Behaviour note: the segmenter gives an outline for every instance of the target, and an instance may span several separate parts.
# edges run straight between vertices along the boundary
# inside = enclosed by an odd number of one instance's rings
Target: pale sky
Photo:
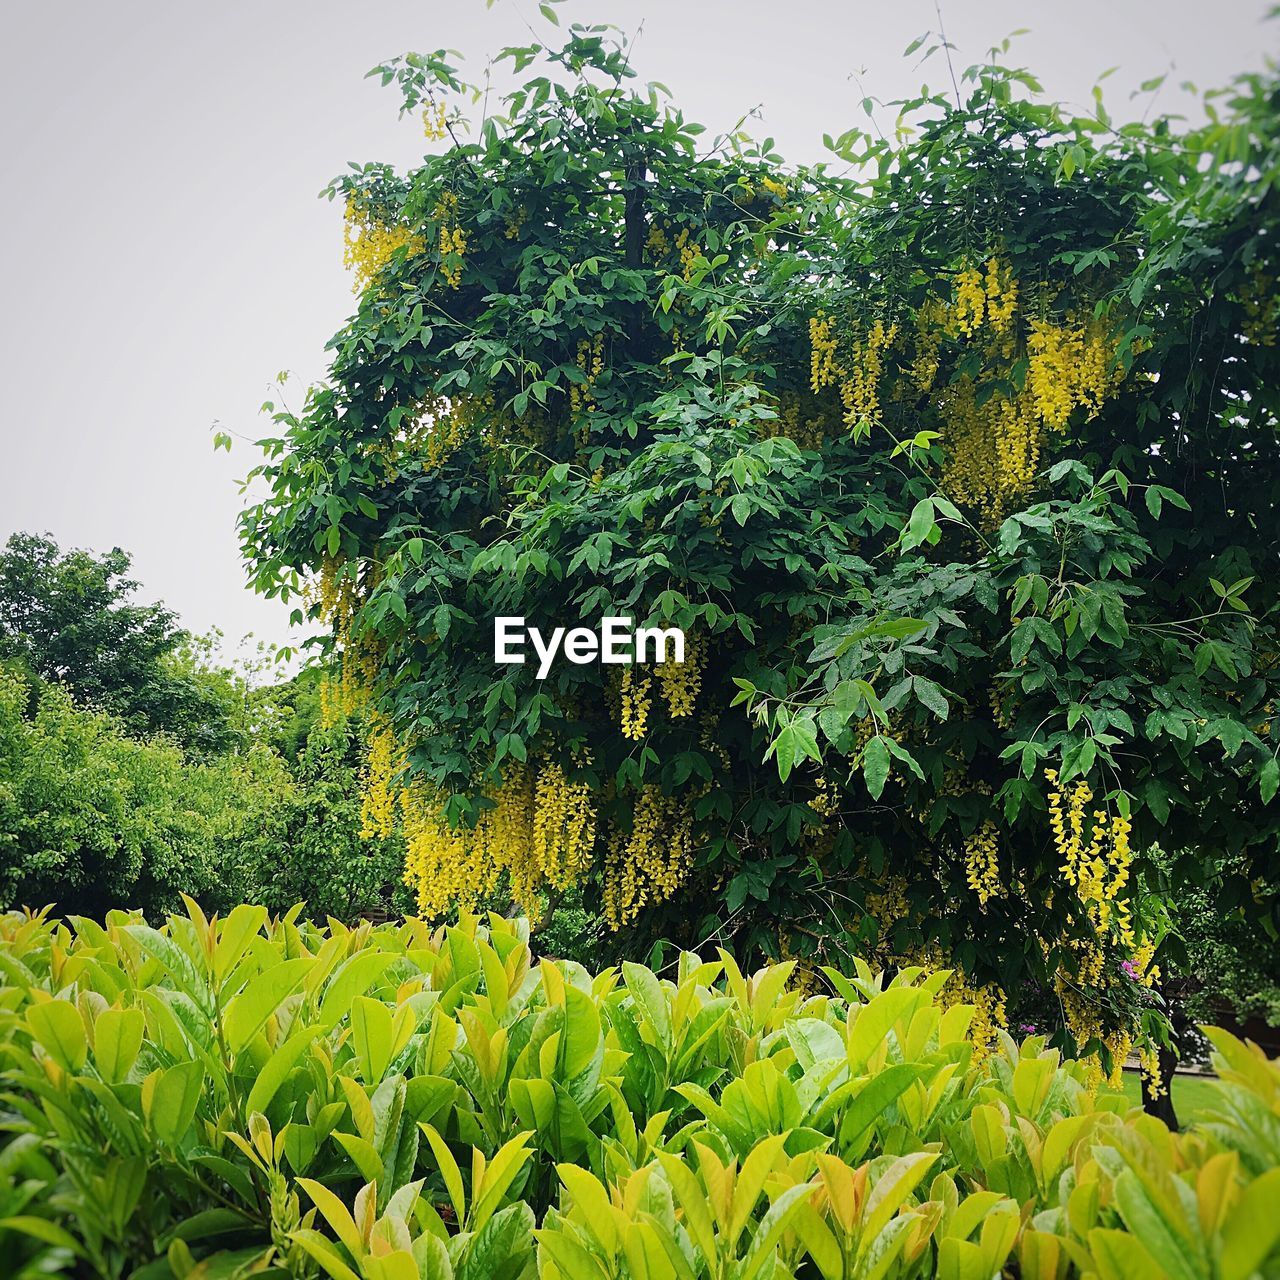
[[[162,598],[195,632],[221,627],[232,647],[247,631],[279,643],[288,640],[287,607],[255,597],[245,586],[235,535],[239,479],[258,459],[249,442],[271,429],[258,413],[278,370],[291,370],[290,401],[324,372],[324,344],[353,308],[349,279],[341,267],[341,209],[315,195],[350,160],[414,163],[424,146],[418,121],[397,118],[398,97],[363,76],[377,62],[406,50],[458,49],[470,78],[479,79],[488,53],[528,41],[538,7],[530,0],[449,0],[39,0],[0,0],[0,149],[7,173],[0,211],[0,365],[4,377],[0,425],[0,541],[15,529],[50,532],[62,545],[131,550],[146,599]],[[688,115],[716,133],[759,104],[758,135],[772,135],[788,160],[823,159],[821,136],[860,123],[863,92],[889,99],[945,83],[945,64],[900,56],[911,39],[939,25],[932,0],[567,0],[562,19],[644,27],[632,60],[642,78],[666,82]],[[1021,27],[1011,58],[1034,71],[1054,97],[1083,106],[1099,73],[1117,67],[1104,86],[1113,116],[1141,115],[1129,92],[1147,78],[1171,71],[1159,109],[1195,111],[1178,81],[1213,87],[1278,51],[1280,21],[1262,22],[1272,0],[1055,0],[942,0],[942,16],[960,68]],[[210,447],[215,427],[236,437],[231,456]]]

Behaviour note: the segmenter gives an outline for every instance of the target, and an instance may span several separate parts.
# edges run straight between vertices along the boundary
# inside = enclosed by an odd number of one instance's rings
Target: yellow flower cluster
[[[455,192],[444,191],[433,210],[433,218],[439,225],[438,240],[441,274],[452,289],[460,286],[467,243],[466,235],[458,225],[458,201]]]
[[[1027,337],[1028,367],[1026,381],[1036,412],[1049,429],[1062,429],[1076,406],[1083,406],[1092,419],[1123,380],[1123,371],[1115,362],[1115,339],[1102,321],[1069,316],[1063,325],[1041,318],[1031,319]]]
[[[1002,689],[993,684],[988,689],[988,697],[993,720],[997,727],[1007,730],[1012,728],[1015,722],[1016,710],[1014,692],[1012,688]]]
[[[1018,308],[1018,283],[1013,275],[1011,265],[994,255],[985,263],[985,271],[970,264],[959,270],[954,282],[950,324],[951,332],[971,339],[983,325],[988,325],[998,335],[1006,335],[1011,331]]]
[[[1018,284],[1012,273],[1011,265],[993,256],[986,264],[985,284],[987,321],[998,334],[1008,333],[1018,309]]]
[[[447,120],[447,107],[446,102],[442,99],[430,104],[424,109],[422,115],[424,134],[428,141],[438,141],[443,139],[448,135]]]
[[[789,190],[785,181],[776,180],[766,176],[761,178],[761,185],[769,192],[779,200],[785,201],[789,194]]]
[[[815,451],[820,450],[826,437],[826,424],[820,415],[802,416],[802,407],[800,397],[793,393],[784,392],[779,397],[778,414],[776,418],[761,423],[762,435],[787,437],[803,449]]]
[[[954,499],[983,508],[991,523],[999,522],[1010,501],[1025,495],[1037,474],[1047,431],[1061,429],[1077,405],[1093,416],[1118,386],[1122,376],[1114,361],[1115,340],[1098,323],[1057,325],[1039,318],[1031,322],[1027,339],[1027,374],[1023,389],[1010,395],[964,374],[939,392],[935,400],[944,420],[949,457],[942,484]]]
[[[399,793],[406,850],[405,881],[416,893],[419,913],[426,919],[441,915],[451,908],[472,909],[497,886],[498,867],[487,855],[489,843],[478,837],[478,831],[469,831],[452,827],[446,818],[439,798],[420,782],[416,781]]]
[[[1132,858],[1129,838],[1131,823],[1120,814],[1109,815],[1103,810],[1093,810],[1086,838],[1086,810],[1093,797],[1092,790],[1084,779],[1076,780],[1064,807],[1064,794],[1057,786],[1057,771],[1047,769],[1046,777],[1052,787],[1048,799],[1051,827],[1061,862],[1060,870],[1065,880],[1074,887],[1078,896],[1100,929],[1114,927],[1119,940],[1130,949],[1135,943],[1128,902],[1123,894],[1129,879]]]
[[[596,814],[588,784],[583,781],[571,781],[559,764],[547,763],[540,769],[535,790],[532,838],[533,860],[546,882],[556,888],[563,889],[576,882],[587,869],[596,840]]]
[[[987,296],[982,273],[973,265],[967,265],[958,272],[954,284],[951,318],[955,331],[970,338],[982,325],[985,313]]]
[[[593,411],[596,406],[593,394],[593,385],[604,368],[604,333],[600,332],[589,339],[581,339],[577,346],[576,364],[586,378],[582,384],[571,382],[569,386],[569,397],[571,413],[576,418],[580,413]]]
[[[353,272],[353,291],[359,295],[374,280],[398,251],[406,250],[410,256],[424,252],[427,242],[400,223],[388,224],[376,218],[358,195],[350,193],[345,204],[343,265]]]
[[[318,579],[309,590],[318,616],[331,627],[338,649],[337,672],[327,671],[320,686],[320,723],[325,729],[354,714],[367,704],[381,661],[381,647],[376,637],[368,634],[356,635],[353,631],[355,616],[378,581],[378,565],[369,565],[361,578],[355,565],[342,562],[335,557],[325,556]]]
[[[679,254],[683,279],[687,282],[691,280],[693,275],[695,264],[702,251],[696,240],[691,237],[688,228],[682,228],[676,237],[675,244]]]
[[[1150,1089],[1158,1096],[1161,1088],[1157,1048],[1152,1043],[1137,1043],[1131,1028],[1106,1026],[1102,1018],[1099,1002],[1091,993],[1119,982],[1136,982],[1149,989],[1159,978],[1158,968],[1149,965],[1154,946],[1145,942],[1135,951],[1129,965],[1131,976],[1118,977],[1114,957],[1093,941],[1072,941],[1067,944],[1077,957],[1075,976],[1069,979],[1061,970],[1055,977],[1055,991],[1059,998],[1067,1027],[1079,1046],[1095,1041],[1102,1045],[1110,1059],[1110,1072],[1104,1069],[1102,1052],[1095,1052],[1080,1058],[1086,1067],[1085,1084],[1093,1091],[1105,1082],[1114,1089],[1123,1085],[1123,1068],[1130,1053],[1136,1053]]]
[[[997,1044],[999,1031],[1007,1029],[1006,995],[998,983],[970,984],[962,969],[958,969],[941,994],[944,1008],[956,1004],[970,1004],[975,1011],[968,1030],[968,1037],[973,1046],[973,1063],[980,1063]]]
[[[623,668],[621,679],[621,727],[623,736],[632,741],[639,741],[646,733],[651,702],[651,678],[648,674],[633,675],[633,667],[629,665]]]
[[[919,392],[928,392],[933,386],[939,369],[941,344],[947,329],[947,306],[940,298],[930,297],[917,310],[915,317],[916,332],[913,357],[909,372],[912,383]]]
[[[821,775],[815,783],[815,793],[808,803],[813,812],[825,820],[837,812],[838,808],[836,799],[832,794],[827,776]]]
[[[685,662],[679,663],[669,660],[659,664],[656,674],[661,695],[673,719],[689,717],[693,714],[696,700],[702,684],[702,665],[706,650],[706,640],[701,636],[687,636]]]
[[[508,770],[501,785],[488,794],[489,805],[472,828],[453,828],[447,820],[440,798],[416,779],[399,792],[407,851],[405,881],[416,891],[420,913],[430,918],[449,909],[473,907],[496,887],[501,873],[507,873],[512,896],[526,914],[536,921],[542,909],[540,894],[548,885],[565,889],[588,868],[596,839],[596,812],[587,783],[569,779],[560,764],[544,762],[536,766],[515,766]]]
[[[809,322],[810,356],[810,388],[815,395],[834,383],[838,386],[844,411],[844,424],[852,429],[865,419],[873,419],[879,412],[879,388],[884,369],[884,354],[897,337],[898,325],[878,319],[850,340],[846,360],[840,358],[832,318],[820,310]]]
[[[943,416],[948,456],[942,479],[943,490],[955,500],[981,508],[993,524],[1000,520],[1008,497],[1022,494],[1032,481],[1038,465],[1042,435],[1038,419],[1026,412],[1026,398],[1021,396],[1015,401],[994,394],[979,404],[979,385],[966,373],[938,392],[936,403]]]
[[[965,265],[954,278],[951,305],[932,298],[918,308],[910,381],[920,393],[932,391],[938,375],[940,345],[944,336],[980,344],[984,374],[963,373],[934,394],[934,404],[943,419],[948,461],[942,478],[944,490],[956,500],[980,508],[991,525],[999,522],[1012,501],[1026,495],[1038,471],[1047,432],[1061,430],[1078,407],[1094,417],[1123,380],[1114,330],[1105,320],[1070,312],[1056,320],[1040,314],[1019,328],[1020,287],[1009,263],[998,255],[988,259],[984,267]],[[1026,371],[1021,389],[1009,391],[1015,360],[1023,355]]]
[[[822,311],[808,321],[811,352],[811,365],[810,384],[812,391],[816,394],[835,381],[837,376],[836,351],[837,345],[832,333],[832,319]]]
[[[1001,892],[999,874],[997,829],[992,821],[986,820],[983,825],[964,839],[964,852],[967,884],[977,895],[981,907],[990,899]]]
[[[524,204],[516,207],[512,213],[508,215],[505,227],[505,239],[514,240],[519,237],[527,217],[527,210]]]
[[[659,261],[667,255],[670,250],[670,245],[666,232],[666,223],[656,220],[650,223],[646,239],[646,249],[652,260]]]
[[[1065,940],[1076,959],[1072,974],[1060,969],[1054,979],[1068,1028],[1080,1046],[1096,1039],[1107,1048],[1113,1068],[1106,1078],[1113,1087],[1121,1084],[1120,1070],[1135,1044],[1132,1027],[1105,1026],[1096,993],[1121,983],[1135,982],[1150,988],[1159,979],[1159,969],[1152,965],[1154,942],[1137,937],[1125,892],[1131,873],[1130,821],[1120,814],[1109,816],[1103,809],[1088,810],[1094,794],[1085,780],[1077,780],[1068,795],[1059,787],[1057,771],[1048,770],[1050,821],[1064,879],[1074,888],[1096,931],[1093,938]],[[1153,1045],[1137,1047],[1144,1069],[1154,1083],[1158,1078],[1158,1063]],[[1090,1061],[1088,1083],[1094,1088],[1105,1079],[1101,1056],[1095,1054]]]
[[[965,264],[951,279],[949,299],[931,294],[915,308],[911,335],[899,369],[888,358],[899,337],[898,324],[887,319],[848,323],[847,333],[837,329],[837,320],[821,309],[808,319],[809,352],[808,391],[816,399],[831,386],[838,387],[844,427],[854,428],[881,415],[883,396],[914,413],[922,395],[941,419],[947,457],[942,478],[942,490],[954,500],[978,508],[989,526],[999,523],[1011,506],[1026,496],[1038,474],[1049,433],[1063,429],[1077,409],[1091,419],[1118,390],[1124,379],[1116,326],[1106,317],[1097,317],[1085,306],[1064,310],[1047,284],[1035,294],[1035,315],[1030,314],[1011,263],[999,253],[978,264]],[[765,432],[818,443],[826,436],[822,401],[815,399],[816,420],[805,421],[806,408],[783,406],[778,423],[765,426]],[[939,386],[944,346],[959,347],[960,364]]]
[[[884,942],[893,923],[910,915],[910,908],[906,892],[907,884],[905,877],[891,875],[881,883],[879,892],[867,894],[865,900],[866,913],[876,921],[879,927],[880,953],[888,957]]]
[[[392,835],[396,825],[397,803],[396,779],[404,763],[394,732],[384,716],[376,712],[371,715],[366,747],[366,760],[361,792],[361,839],[386,838]]]
[[[883,371],[883,355],[896,337],[899,328],[895,322],[887,326],[878,318],[861,337],[854,339],[851,345],[851,367],[840,372],[840,393],[845,410],[844,423],[852,429],[862,421],[875,419],[879,411],[879,386]]]
[[[691,811],[679,797],[663,795],[658,784],[647,784],[641,789],[633,810],[632,831],[628,834],[616,827],[611,830],[606,853],[603,896],[606,921],[614,931],[635,920],[642,908],[668,900],[682,885],[692,865],[693,845],[693,820]]]

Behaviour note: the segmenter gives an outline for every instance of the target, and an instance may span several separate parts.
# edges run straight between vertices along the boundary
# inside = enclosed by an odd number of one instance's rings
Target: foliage
[[[81,704],[118,716],[136,737],[168,732],[190,753],[203,759],[228,749],[235,741],[233,692],[204,665],[171,611],[162,606],[131,603],[138,584],[128,577],[132,558],[118,547],[100,557],[78,549],[63,553],[49,537],[15,532],[0,553],[0,661],[20,663],[31,676],[65,686]]]
[[[257,745],[241,755],[223,755],[207,763],[191,763],[171,740],[131,738],[112,716],[75,707],[67,691],[53,683],[34,691],[17,670],[0,664],[0,905],[56,903],[63,912],[99,912],[124,904],[157,914],[178,905],[183,890],[213,903],[235,901],[246,891],[245,867],[273,864],[284,835],[279,808],[293,786],[283,762],[267,748]]]
[[[371,838],[365,832],[362,792],[363,750],[358,726],[346,721],[327,728],[316,723],[310,728],[297,759],[290,764],[291,784],[273,815],[274,827],[271,843],[252,864],[250,898],[274,911],[285,912],[294,902],[304,902],[309,916],[317,920],[330,915],[349,922],[363,912],[389,911],[397,915],[410,906],[409,895],[402,885],[404,846],[398,835]]]
[[[1032,76],[992,59],[965,72],[955,99],[928,93],[901,105],[892,137],[851,129],[829,145],[855,172],[783,171],[771,145],[734,134],[706,146],[659,86],[634,89],[628,51],[604,28],[573,28],[563,46],[504,50],[521,85],[464,140],[469,89],[443,53],[407,56],[378,69],[448,145],[406,176],[369,164],[340,178],[360,307],[332,342],[331,374],[265,443],[268,497],[245,511],[241,534],[258,588],[327,623],[340,660],[331,706],[371,705],[370,808],[379,832],[402,820],[421,911],[435,916],[495,894],[537,916],[576,883],[598,901],[623,950],[662,934],[688,944],[712,936],[816,962],[853,951],[958,963],[995,1012],[1028,979],[1057,992],[1073,1040],[1118,1065],[1132,1041],[1159,1038],[1153,955],[1166,927],[1145,852],[1157,841],[1177,853],[1161,892],[1206,883],[1221,848],[1240,855],[1219,896],[1276,937],[1276,898],[1254,874],[1276,850],[1276,575],[1276,388],[1275,83],[1243,78],[1198,131],[1168,121],[1115,126],[1102,103],[1074,118],[1043,100]],[[614,614],[687,629],[692,658],[656,669],[558,665],[547,678],[489,661],[496,614],[572,623]]]
[[[302,898],[317,919],[329,914],[349,920],[366,911],[397,910],[408,905],[399,889],[404,855],[401,839],[365,839],[361,782],[363,762],[357,726],[311,727],[297,760],[288,761],[269,744],[274,714],[266,717],[247,749],[194,763],[168,738],[137,740],[112,716],[80,709],[57,684],[33,690],[17,670],[0,665],[0,909],[20,904],[56,904],[60,912],[98,914],[114,907],[138,907],[152,918],[174,907],[185,892],[214,910],[247,898],[280,911]],[[276,731],[293,732],[287,720]]]
[[[263,1275],[358,1277],[747,1280],[751,1277],[987,1277],[1015,1265],[1030,1280],[1076,1276],[1230,1278],[1272,1273],[1280,1233],[1272,1205],[1280,1178],[1280,1064],[1215,1031],[1221,1080],[1197,1127],[1179,1137],[1113,1095],[1091,1094],[1081,1064],[1065,1061],[1040,1038],[974,1043],[971,1007],[946,1001],[947,974],[905,970],[887,986],[862,963],[848,977],[830,970],[831,995],[799,991],[789,962],[745,975],[723,949],[715,962],[683,953],[666,978],[631,962],[599,973],[529,955],[527,922],[469,918],[435,931],[424,923],[325,929],[242,904],[220,920],[191,905],[157,930],[124,913],[66,924],[17,912],[0,918],[0,1054],[4,1058],[7,1145],[0,1149],[0,1243],[14,1279],[62,1271],[104,1278]]]
[[[1175,996],[1193,1021],[1211,1021],[1228,1011],[1241,1020],[1257,1017],[1272,1026],[1280,1025],[1280,951],[1271,938],[1257,929],[1243,910],[1224,911],[1215,899],[1213,883],[1205,890],[1180,894],[1172,912],[1184,956],[1179,960]],[[1240,873],[1237,859],[1226,858],[1225,875]]]

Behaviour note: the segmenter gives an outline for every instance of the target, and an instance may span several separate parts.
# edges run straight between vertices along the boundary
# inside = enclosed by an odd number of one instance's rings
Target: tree
[[[0,659],[20,663],[30,675],[65,686],[80,703],[119,716],[135,735],[167,731],[188,750],[204,758],[230,747],[233,737],[226,693],[185,648],[191,638],[176,625],[175,615],[161,604],[138,604],[130,600],[139,585],[128,576],[132,557],[117,547],[99,557],[80,549],[63,553],[50,537],[16,532],[0,554]]]
[[[505,50],[524,83],[463,143],[461,103],[474,94],[442,54],[407,56],[378,70],[450,145],[405,177],[373,164],[340,178],[360,309],[334,339],[330,376],[265,444],[268,497],[244,512],[242,541],[260,591],[307,600],[341,657],[330,705],[370,707],[369,806],[385,830],[401,815],[421,910],[433,915],[496,892],[538,916],[571,884],[592,883],[623,948],[666,934],[692,944],[714,935],[820,962],[851,949],[954,965],[993,1023],[1029,978],[1055,991],[1069,1036],[1114,1067],[1137,1038],[1151,1057],[1160,1026],[1152,990],[1164,916],[1143,851],[1157,841],[1180,852],[1162,892],[1204,879],[1205,850],[1226,840],[1256,869],[1276,850],[1275,682],[1276,364],[1274,84],[1242,80],[1219,123],[1179,134],[1171,121],[1115,128],[1103,108],[1077,118],[1042,100],[1031,76],[992,59],[965,72],[966,93],[896,104],[906,127],[890,141],[853,129],[830,144],[859,176],[784,169],[772,147],[735,134],[698,151],[700,132],[652,86],[635,90],[629,55],[606,28],[574,28],[563,47]],[[654,670],[561,664],[546,678],[490,660],[496,614],[569,624],[615,614],[687,630],[692,656]],[[1223,888],[1256,918],[1275,921],[1275,897],[1246,873]]]
[[[262,867],[278,864],[283,834],[281,816],[293,794],[292,780],[281,758],[261,745],[205,763],[192,763],[170,739],[138,740],[110,715],[77,707],[66,689],[53,682],[35,689],[17,667],[0,664],[0,908],[54,904],[61,914],[83,913],[98,916],[115,907],[138,907],[153,915],[175,907],[185,892],[215,910],[240,901],[263,877]]]
[[[362,791],[364,761],[359,724],[349,720],[329,726],[313,725],[292,767],[293,785],[276,814],[279,830],[271,848],[254,866],[247,898],[282,914],[301,901],[307,916],[318,921],[330,916],[350,921],[364,913],[400,914],[411,908],[411,897],[403,885],[404,847],[399,831],[376,837],[367,828]]]

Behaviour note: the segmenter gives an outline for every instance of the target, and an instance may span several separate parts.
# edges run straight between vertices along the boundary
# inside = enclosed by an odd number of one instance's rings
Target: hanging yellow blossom
[[[835,381],[837,375],[836,360],[836,342],[832,334],[832,319],[824,313],[820,312],[809,320],[809,331],[811,351],[811,366],[810,385],[813,392],[817,393]]]
[[[570,781],[558,764],[546,763],[539,770],[534,799],[533,843],[532,854],[542,877],[550,885],[562,889],[577,881],[587,869],[596,836],[596,816],[588,784],[582,781]]]
[[[952,309],[952,320],[955,330],[966,337],[971,337],[983,323],[986,313],[987,295],[983,274],[974,266],[966,266],[959,271],[954,282],[954,295]]]
[[[356,616],[380,578],[377,564],[367,565],[362,572],[358,566],[327,555],[322,562],[318,579],[311,589],[317,616],[328,624],[334,637],[337,653],[335,662],[325,674],[321,684],[320,722],[326,729],[363,708],[370,699],[382,656],[381,643],[373,632],[355,630]]]
[[[411,256],[425,252],[426,241],[401,223],[386,223],[374,215],[364,199],[355,192],[348,194],[345,207],[343,265],[353,272],[353,291],[359,295],[375,280],[397,252],[404,250]]]
[[[447,120],[447,106],[443,99],[429,103],[422,113],[424,135],[428,141],[438,141],[443,139],[448,135]]]
[[[696,240],[692,238],[687,228],[682,228],[676,237],[675,244],[679,254],[683,279],[687,282],[692,279],[696,263],[702,252]]]
[[[592,411],[597,407],[594,395],[594,384],[604,369],[604,333],[599,332],[589,339],[582,339],[578,342],[575,363],[583,375],[583,382],[569,382],[569,398],[571,415],[576,418],[583,413]]]
[[[399,793],[407,851],[405,880],[416,891],[420,913],[431,918],[453,907],[475,907],[494,890],[505,872],[513,899],[531,919],[537,920],[542,910],[541,895],[549,886],[563,890],[579,879],[589,866],[596,839],[596,812],[588,784],[569,779],[561,765],[543,760],[509,767],[501,784],[486,794],[487,805],[473,827],[454,827],[447,820],[442,800],[416,779]]]
[[[840,372],[839,387],[845,410],[844,424],[852,429],[864,421],[876,419],[879,411],[879,386],[883,371],[884,354],[896,337],[899,328],[895,322],[887,326],[878,318],[869,328],[852,342],[850,366]]]
[[[395,779],[404,762],[398,749],[395,735],[390,725],[381,713],[373,713],[366,748],[366,762],[361,793],[361,839],[388,838],[396,828],[397,795],[394,785]]]
[[[456,194],[450,191],[443,191],[431,215],[438,225],[438,242],[441,274],[451,288],[457,288],[461,282],[464,258],[467,246],[467,237],[458,224],[458,200]]]
[[[967,883],[977,896],[981,906],[985,906],[988,900],[1002,891],[999,876],[997,828],[989,819],[977,830],[970,834],[964,841],[964,851]]]
[[[1010,265],[993,256],[986,264],[985,289],[986,319],[997,334],[1006,334],[1012,326],[1018,307],[1018,286]]]
[[[629,835],[616,828],[611,829],[606,852],[603,901],[606,921],[615,930],[635,920],[642,908],[668,900],[683,883],[692,865],[693,823],[691,812],[679,797],[664,796],[657,784],[646,784],[639,793],[633,812],[632,829]]]
[[[645,736],[651,699],[651,677],[645,673],[635,677],[632,666],[625,666],[621,679],[621,727],[623,736],[632,741],[638,741]]]
[[[670,715],[674,719],[692,716],[702,681],[701,667],[707,644],[702,636],[689,635],[686,641],[685,661],[679,664],[670,658],[657,666],[656,674],[661,694]]]
[[[1099,1041],[1110,1055],[1112,1068],[1106,1080],[1118,1087],[1124,1061],[1135,1044],[1131,1028],[1105,1025],[1099,991],[1129,982],[1150,988],[1160,975],[1151,963],[1155,945],[1137,937],[1126,892],[1132,859],[1129,819],[1100,809],[1088,809],[1094,795],[1086,780],[1078,779],[1068,793],[1058,786],[1058,773],[1048,769],[1050,822],[1064,880],[1074,889],[1094,930],[1092,937],[1064,939],[1065,946],[1076,957],[1071,972],[1060,968],[1054,979],[1068,1028],[1080,1045]],[[1095,1053],[1090,1060],[1088,1084],[1095,1087],[1105,1078],[1101,1058]],[[1145,1070],[1154,1071],[1158,1065],[1149,1045],[1140,1050]]]

